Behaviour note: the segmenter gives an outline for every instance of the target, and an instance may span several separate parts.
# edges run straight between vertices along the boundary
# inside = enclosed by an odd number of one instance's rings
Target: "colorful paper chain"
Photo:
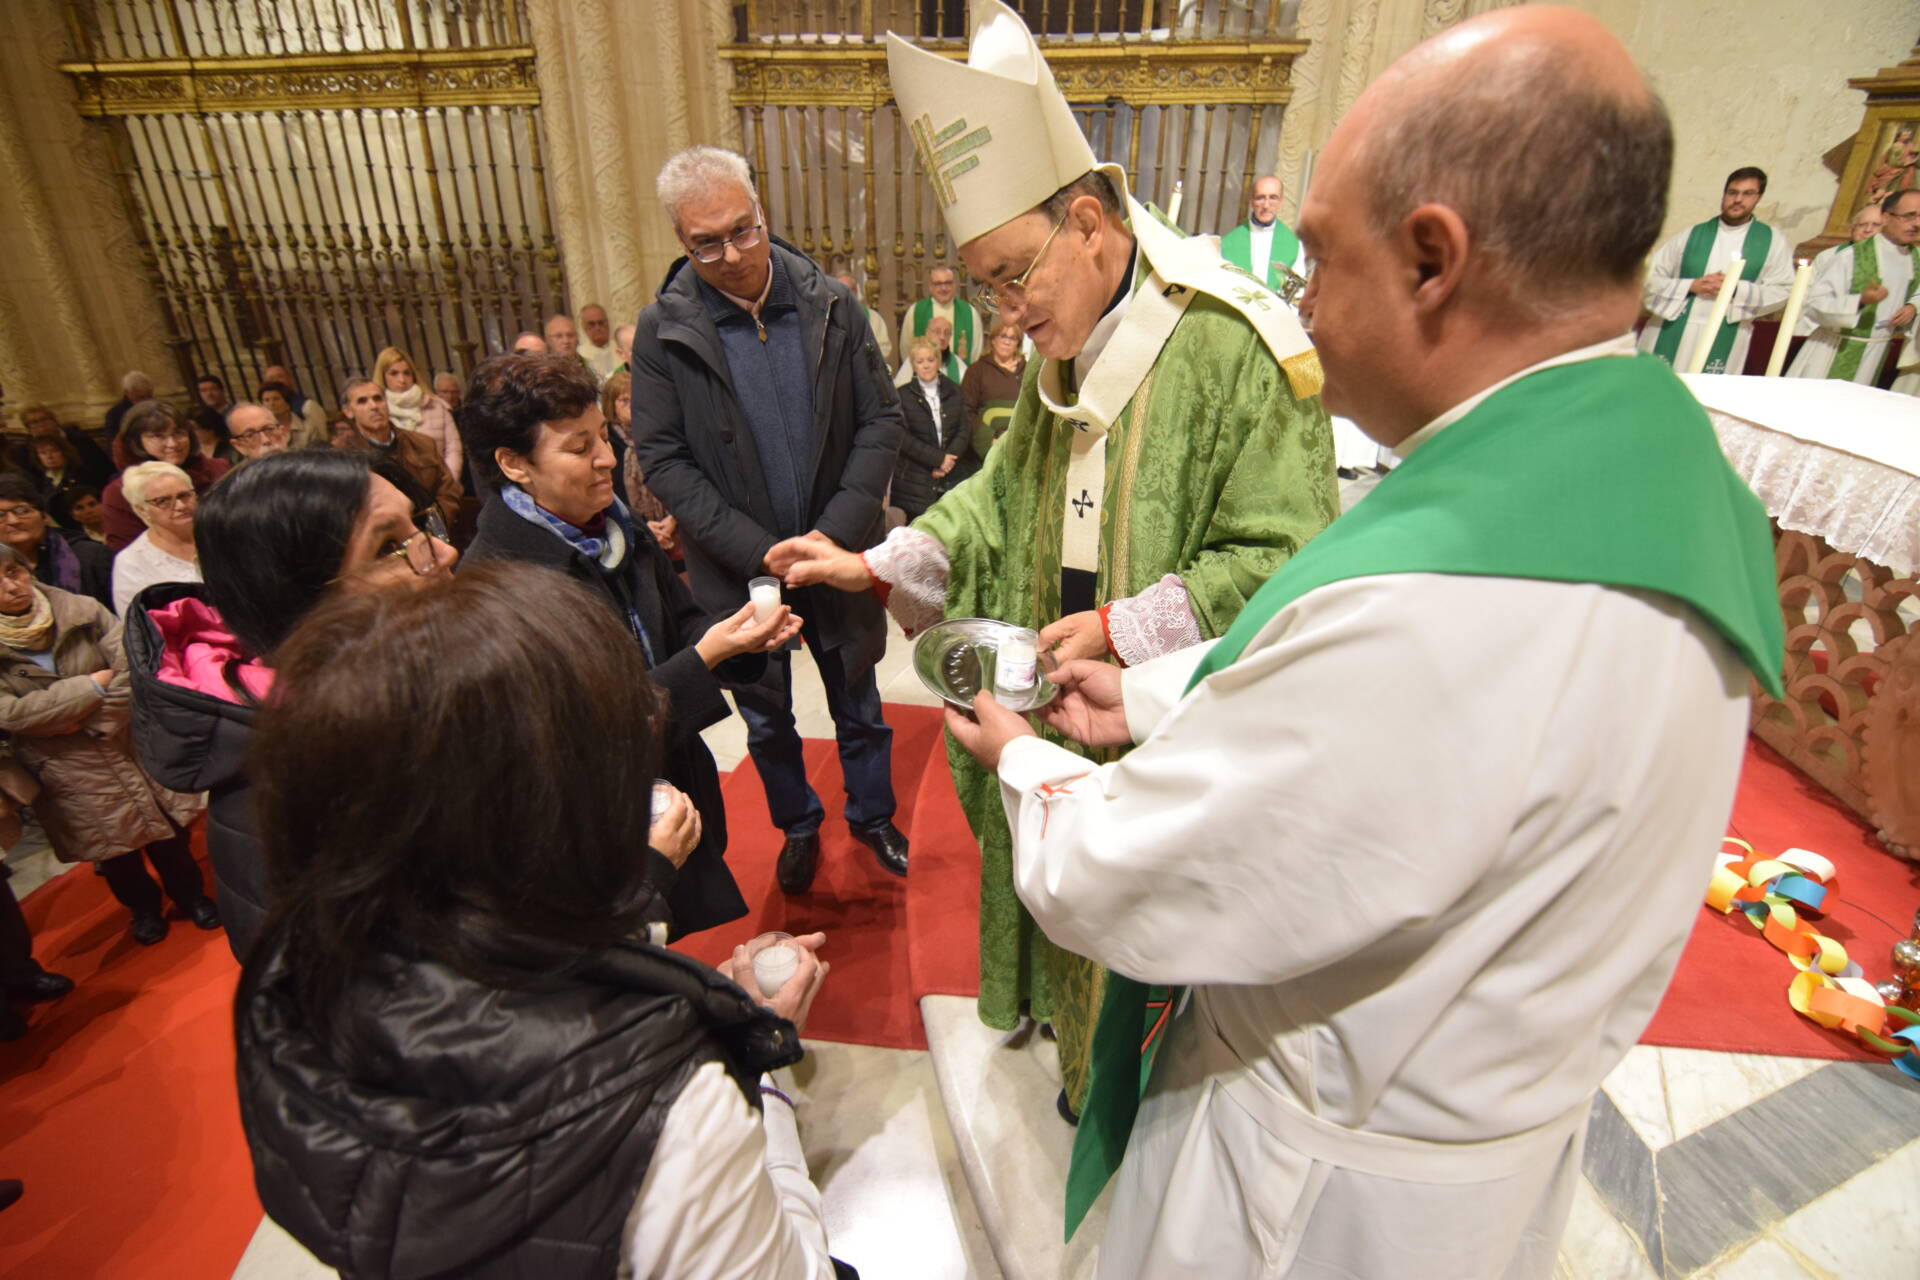
[[[1793,848],[1773,858],[1761,858],[1747,842],[1729,835],[1722,842],[1746,850],[1746,856],[1721,852],[1706,897],[1707,905],[1725,914],[1737,910],[1773,945],[1785,954],[1799,972],[1787,988],[1793,1009],[1824,1027],[1852,1034],[1870,1049],[1893,1057],[1894,1065],[1910,1077],[1920,1081],[1920,1013],[1887,1004],[1838,942],[1815,931],[1799,918],[1799,910],[1820,911],[1832,892],[1836,871],[1829,859],[1808,850]],[[1886,1034],[1889,1021],[1901,1024],[1899,1029]]]

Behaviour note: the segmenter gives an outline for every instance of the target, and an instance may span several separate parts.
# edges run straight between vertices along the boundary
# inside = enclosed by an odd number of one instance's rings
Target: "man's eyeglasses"
[[[742,253],[755,247],[760,243],[764,229],[764,223],[756,223],[719,240],[706,241],[688,247],[692,256],[704,263],[718,262],[724,257],[726,248],[730,245],[737,251]]]
[[[233,434],[232,439],[236,442],[250,446],[277,436],[284,432],[285,428],[277,424],[272,426],[257,428]]]
[[[194,490],[189,489],[177,494],[158,496],[150,496],[145,499],[142,505],[169,511],[190,509],[197,505],[198,495]]]
[[[1024,270],[1002,285],[984,287],[976,297],[976,304],[991,312],[996,312],[1005,307],[1024,307],[1027,301],[1026,282],[1038,265],[1052,242],[1067,220],[1064,214]]]

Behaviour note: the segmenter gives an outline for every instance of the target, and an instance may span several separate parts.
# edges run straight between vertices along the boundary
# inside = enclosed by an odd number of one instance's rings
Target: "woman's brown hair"
[[[585,962],[635,933],[659,908],[646,873],[652,779],[660,758],[664,711],[630,635],[589,591],[553,570],[503,562],[480,565],[424,589],[337,596],[317,607],[275,653],[276,684],[260,719],[251,759],[255,807],[276,904],[249,964],[243,1004],[265,956],[278,951],[308,1024],[354,1059],[361,1051],[349,1014],[354,986],[402,960],[435,962],[489,985],[524,985]]]

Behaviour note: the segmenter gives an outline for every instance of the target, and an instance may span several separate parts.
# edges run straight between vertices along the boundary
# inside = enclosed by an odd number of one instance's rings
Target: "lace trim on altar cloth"
[[[865,552],[863,558],[869,573],[887,586],[886,606],[909,638],[944,618],[949,562],[943,546],[933,537],[904,526],[892,530],[881,544]]]
[[[1135,596],[1116,600],[1102,609],[1110,649],[1122,664],[1130,667],[1201,642],[1202,636],[1183,581],[1170,573]]]
[[[1754,425],[1725,413],[1708,409],[1726,457],[1782,528],[1821,537],[1837,551],[1865,558],[1904,576],[1920,571],[1920,477],[1887,464]]]

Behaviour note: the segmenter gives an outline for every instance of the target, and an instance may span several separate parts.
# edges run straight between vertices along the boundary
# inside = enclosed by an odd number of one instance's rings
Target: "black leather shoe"
[[[0,1003],[0,1042],[9,1042],[21,1039],[29,1032],[28,1024],[17,1012],[5,1003]]]
[[[200,930],[210,931],[217,929],[222,925],[216,905],[211,898],[203,897],[186,910],[189,918]]]
[[[909,842],[890,820],[874,826],[849,828],[854,838],[874,852],[882,869],[892,875],[904,877],[908,871]]]
[[[36,1003],[54,1000],[69,994],[75,987],[71,979],[42,969],[33,976],[5,986],[5,994],[10,1000],[21,1003]]]
[[[818,833],[786,837],[776,868],[776,878],[779,888],[785,893],[791,895],[808,892],[817,868],[819,849]]]
[[[169,932],[169,924],[158,912],[135,914],[129,930],[135,941],[142,945],[153,945],[163,940]]]
[[[0,1180],[0,1210],[7,1208],[19,1200],[23,1193],[23,1183],[16,1179]]]

